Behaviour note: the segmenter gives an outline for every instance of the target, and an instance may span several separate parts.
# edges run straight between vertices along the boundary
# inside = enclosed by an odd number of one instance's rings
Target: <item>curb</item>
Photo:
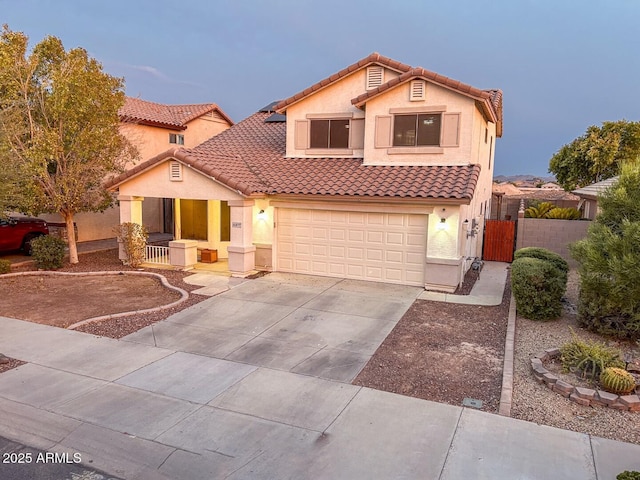
[[[516,306],[514,297],[511,294],[509,310],[507,330],[505,342],[502,385],[499,409],[499,414],[505,416],[510,417],[511,411],[513,391],[514,354],[516,319]]]
[[[87,324],[114,318],[119,318],[131,315],[157,312],[171,308],[183,302],[189,298],[189,293],[181,288],[171,285],[166,278],[162,275],[150,272],[126,271],[108,271],[86,272],[73,272],[31,271],[29,272],[21,272],[5,274],[1,277],[38,276],[94,276],[117,275],[128,275],[149,276],[158,278],[164,287],[180,293],[181,298],[169,304],[164,305],[147,309],[131,311],[93,317],[74,323],[66,328],[70,330],[74,330],[79,327]]]

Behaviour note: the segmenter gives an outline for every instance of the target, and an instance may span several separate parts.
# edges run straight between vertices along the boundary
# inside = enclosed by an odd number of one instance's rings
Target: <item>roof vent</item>
[[[367,68],[366,83],[366,89],[369,90],[379,87],[383,84],[384,70],[383,66],[375,65]]]
[[[419,101],[425,99],[425,82],[422,80],[412,80],[410,86],[410,101]]]
[[[183,180],[182,173],[182,164],[176,161],[172,161],[170,162],[169,163],[169,171],[170,181],[181,181]]]

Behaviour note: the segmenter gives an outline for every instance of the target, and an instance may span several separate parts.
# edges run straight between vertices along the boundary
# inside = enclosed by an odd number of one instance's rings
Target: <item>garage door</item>
[[[427,223],[428,215],[420,215],[333,211],[277,208],[277,252],[276,267],[277,271],[340,277],[410,285],[423,286]]]

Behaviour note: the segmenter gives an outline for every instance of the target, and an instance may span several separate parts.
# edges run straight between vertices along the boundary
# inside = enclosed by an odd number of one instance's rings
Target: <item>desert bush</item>
[[[67,244],[59,237],[51,235],[43,235],[31,240],[31,254],[37,268],[45,270],[53,270],[61,268],[63,265]]]
[[[569,266],[566,260],[556,253],[544,248],[538,247],[525,247],[518,250],[514,253],[514,259],[522,258],[526,257],[531,258],[535,258],[547,261],[551,263],[561,271],[567,274],[569,270]]]
[[[545,218],[553,219],[576,220],[581,219],[581,213],[578,209],[571,207],[561,208],[563,207],[557,207],[547,212]]]
[[[566,288],[566,273],[561,272],[553,263],[538,258],[526,257],[521,257],[513,261],[511,268],[511,284],[516,303],[517,313],[526,318],[534,320],[549,320],[557,317],[561,314],[562,308],[561,300]]]
[[[574,332],[572,332],[573,339],[561,346],[561,361],[565,371],[570,371],[574,373],[578,373],[587,378],[595,379],[599,377],[602,371],[609,367],[624,368],[625,364],[621,357],[621,352],[614,348],[609,347],[605,344],[601,342],[580,340]]]
[[[624,167],[619,181],[598,198],[602,211],[590,227],[586,238],[571,245],[571,254],[579,262],[580,286],[578,309],[578,320],[581,325],[591,330],[604,334],[617,336],[623,338],[640,339],[640,166]]]
[[[539,203],[535,203],[528,207],[525,211],[525,218],[546,218],[546,214],[557,207],[550,202],[543,202]]]
[[[141,265],[145,259],[145,248],[148,237],[148,233],[145,227],[139,224],[130,222],[126,222],[117,226],[114,230],[118,238],[118,240],[122,242],[126,258],[125,263],[135,268]]]
[[[624,471],[616,476],[616,480],[640,480],[640,472],[636,471]]]
[[[8,260],[4,259],[0,259],[0,274],[3,274],[10,273],[11,269],[11,262]]]

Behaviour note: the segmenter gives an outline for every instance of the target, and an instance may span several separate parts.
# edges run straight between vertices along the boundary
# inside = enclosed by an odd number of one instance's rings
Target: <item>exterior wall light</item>
[[[262,209],[258,212],[257,216],[258,220],[267,220],[267,215],[264,209]]]
[[[436,227],[438,231],[443,231],[447,229],[446,218],[441,218],[440,221]]]

